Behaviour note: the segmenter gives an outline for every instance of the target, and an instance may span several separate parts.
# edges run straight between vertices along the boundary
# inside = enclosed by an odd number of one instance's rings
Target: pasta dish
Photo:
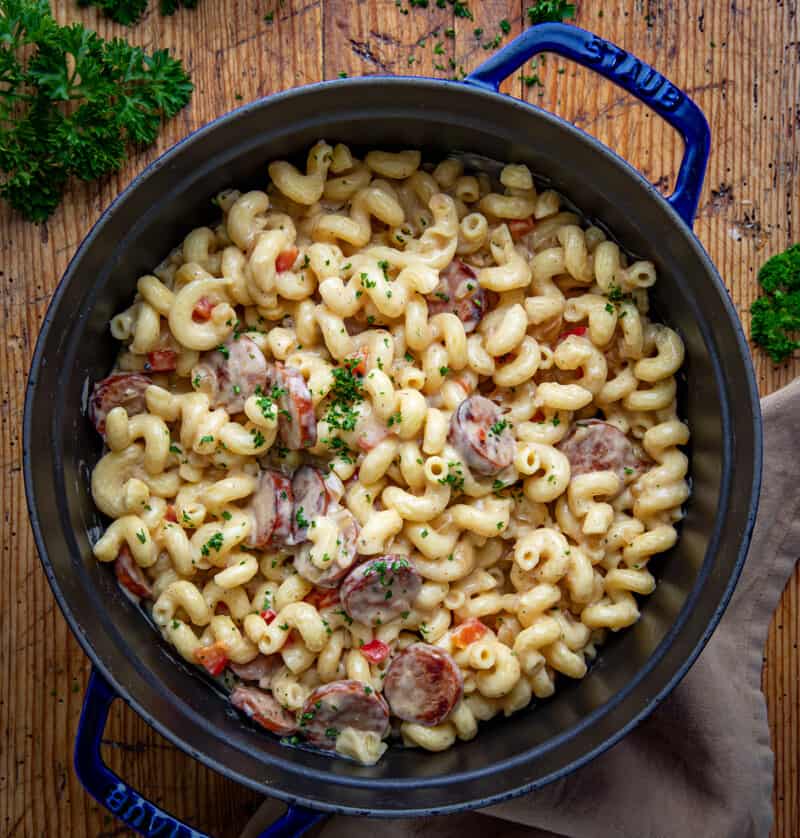
[[[452,158],[429,164],[418,151],[371,151],[359,160],[348,147],[319,141],[309,152],[304,172],[288,161],[270,162],[266,190],[218,194],[219,223],[195,229],[153,272],[138,279],[136,299],[109,324],[122,346],[113,373],[93,386],[88,411],[107,448],[92,473],[92,497],[111,522],[92,549],[99,562],[111,562],[126,593],[142,602],[166,641],[185,659],[225,683],[235,709],[278,736],[371,765],[382,756],[390,737],[436,752],[476,735],[479,721],[515,712],[554,693],[558,676],[582,679],[605,637],[638,621],[640,598],[655,590],[649,560],[674,545],[688,488],[687,427],[677,415],[675,376],[684,361],[683,342],[676,332],[648,316],[648,289],[657,279],[652,262],[631,260],[599,227],[587,225],[553,190],[538,190],[526,165],[505,165],[497,180]]]

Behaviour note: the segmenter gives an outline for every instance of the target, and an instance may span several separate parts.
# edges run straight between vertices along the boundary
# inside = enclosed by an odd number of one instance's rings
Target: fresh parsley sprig
[[[118,23],[129,26],[137,23],[145,12],[149,0],[78,0],[78,6],[85,7],[91,5],[97,7],[108,17]],[[197,7],[199,0],[160,0],[160,11],[163,16],[171,16],[180,8],[193,9]]]
[[[61,27],[52,17],[47,0],[0,0],[0,195],[29,220],[39,222],[46,220],[60,203],[66,183],[71,176],[89,182],[120,168],[125,159],[127,143],[150,144],[156,139],[163,118],[174,117],[189,101],[193,86],[180,61],[161,49],[149,54],[121,39],[107,41],[78,23]]]

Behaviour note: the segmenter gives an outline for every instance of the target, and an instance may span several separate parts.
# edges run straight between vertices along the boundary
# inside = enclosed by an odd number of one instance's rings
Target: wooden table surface
[[[522,27],[526,0],[469,0],[475,21],[454,18],[453,7],[420,9],[392,0],[200,0],[199,9],[162,19],[154,10],[135,28],[125,30],[68,0],[55,0],[54,9],[59,21],[81,19],[107,37],[121,35],[148,48],[169,47],[189,66],[197,88],[190,106],[168,125],[154,148],[135,155],[120,173],[97,184],[72,186],[63,205],[45,226],[31,226],[0,205],[0,277],[3,287],[0,355],[2,468],[0,499],[5,524],[0,575],[0,833],[5,836],[114,836],[131,834],[85,795],[71,768],[72,747],[89,666],[56,605],[38,561],[27,519],[20,462],[24,382],[40,323],[54,287],[78,245],[105,206],[146,164],[184,135],[244,101],[340,74],[390,73],[450,76],[449,59],[468,71],[489,56],[472,32],[482,26],[486,42],[499,32],[499,21],[508,19],[513,37]],[[756,273],[764,258],[798,240],[800,219],[800,22],[796,0],[578,0],[578,22],[653,64],[697,100],[712,126],[712,154],[695,230],[721,272],[747,328],[749,305],[757,294]],[[260,797],[204,768],[157,735],[118,701],[105,737],[108,762],[146,796],[217,837],[237,836]],[[669,191],[682,148],[674,132],[619,89],[579,68],[549,59],[536,70],[543,85],[525,86],[516,73],[504,90],[554,111],[599,138]],[[772,625],[765,654],[764,682],[776,759],[774,836],[789,838],[800,836],[800,651],[800,571],[787,587]],[[761,394],[769,394],[800,373],[800,359],[776,369],[760,351],[754,356]],[[454,40],[443,36],[448,26],[456,29]],[[263,19],[274,8],[273,24]]]

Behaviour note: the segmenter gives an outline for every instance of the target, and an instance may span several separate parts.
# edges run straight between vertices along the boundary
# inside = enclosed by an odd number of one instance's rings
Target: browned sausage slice
[[[306,542],[295,557],[295,567],[302,576],[321,588],[335,588],[350,569],[356,559],[356,546],[359,530],[358,524],[349,510],[341,508],[328,515],[336,524],[339,534],[337,541],[335,555],[327,557],[325,567],[318,567],[311,559],[311,544]]]
[[[298,728],[295,715],[282,707],[271,694],[255,687],[237,686],[230,695],[231,704],[257,723],[268,730],[282,736],[294,733]]]
[[[512,463],[515,451],[515,444],[510,424],[505,420],[498,406],[484,396],[472,395],[460,404],[451,419],[449,439],[461,454],[470,470],[488,476],[496,475]]]
[[[127,544],[123,544],[114,563],[115,574],[119,583],[132,594],[141,598],[152,598],[152,589],[148,580],[143,571],[136,563]]]
[[[422,583],[421,576],[407,556],[386,555],[368,561],[353,568],[341,584],[340,597],[345,612],[354,620],[367,625],[381,625],[410,610],[419,593]]]
[[[229,668],[233,671],[236,676],[245,681],[258,682],[273,676],[282,665],[282,659],[279,654],[267,656],[260,653],[256,658],[245,664],[229,663]]]
[[[279,472],[271,470],[262,470],[256,490],[251,497],[247,510],[251,514],[252,526],[247,545],[254,548],[277,547],[285,546],[291,532],[293,504],[292,488],[291,481]]]
[[[590,419],[577,421],[566,436],[557,446],[570,462],[571,474],[576,475],[609,470],[616,473],[624,485],[638,478],[648,468],[648,460],[643,451],[618,428],[602,420]]]
[[[223,407],[231,414],[243,412],[245,400],[255,393],[257,388],[266,387],[267,371],[267,363],[263,354],[255,342],[245,335],[236,333],[215,349],[203,354],[200,361],[192,370],[192,382],[195,389],[207,393],[214,408]]]
[[[463,691],[463,679],[460,669],[450,655],[442,649],[425,643],[416,643],[408,647],[393,659],[384,680],[383,691],[393,714],[403,720],[429,726],[439,724],[449,715],[461,698]]]
[[[292,525],[291,544],[300,544],[306,541],[308,529],[317,518],[326,513],[329,504],[330,498],[324,477],[320,471],[312,466],[304,465],[297,470],[292,479],[292,487],[294,498],[294,511]]]
[[[463,322],[465,332],[470,333],[476,328],[487,308],[486,292],[478,283],[477,276],[473,269],[458,259],[454,259],[441,273],[439,283],[433,293],[427,297],[430,316],[444,312],[454,313]]]
[[[312,447],[316,442],[316,418],[310,393],[302,375],[298,370],[276,361],[271,373],[271,396],[278,406],[279,418],[279,435],[284,445],[291,450],[300,450]]]
[[[145,391],[153,383],[148,376],[138,373],[125,373],[112,375],[95,383],[89,403],[88,411],[90,419],[99,433],[103,434],[105,430],[105,421],[108,413],[115,407],[121,406],[125,408],[129,417],[146,412]]]
[[[389,731],[389,709],[382,696],[360,681],[346,680],[329,683],[317,688],[308,698],[299,717],[299,728],[308,743],[326,750],[335,750],[337,737],[345,728],[352,728],[363,733],[373,733],[382,739]]]

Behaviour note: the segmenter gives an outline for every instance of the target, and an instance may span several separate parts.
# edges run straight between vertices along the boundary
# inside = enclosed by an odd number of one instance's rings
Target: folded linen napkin
[[[768,838],[772,822],[773,755],[771,750],[765,700],[761,690],[762,657],[770,619],[800,551],[800,485],[797,480],[797,453],[800,449],[800,383],[800,379],[762,401],[764,424],[764,478],[756,526],[744,571],[726,613],[700,658],[671,695],[653,714],[613,748],[569,776],[525,796],[475,813],[380,822],[381,838],[618,838],[683,838],[697,834],[707,838]],[[368,833],[377,826],[362,818],[336,816],[307,834],[316,838],[347,838]],[[282,804],[267,799],[249,823],[241,838],[254,838],[284,810]]]

